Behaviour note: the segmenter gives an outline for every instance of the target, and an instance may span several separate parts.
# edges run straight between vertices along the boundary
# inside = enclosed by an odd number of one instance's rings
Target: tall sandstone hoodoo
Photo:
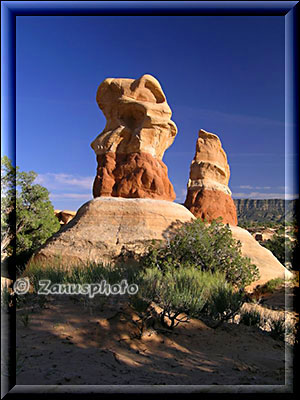
[[[188,190],[186,199],[184,205],[197,217],[210,222],[218,217],[222,217],[223,223],[227,223],[231,225],[237,225],[237,215],[235,205],[231,196],[231,192],[228,186],[230,175],[230,171],[226,154],[223,149],[219,137],[204,130],[200,130],[196,145],[196,152],[190,168],[190,177],[188,183]]]
[[[286,276],[287,271],[269,251],[258,244],[248,232],[236,226],[236,211],[228,189],[229,171],[226,156],[216,135],[200,130],[195,157],[192,163],[187,197],[185,206],[173,202],[175,194],[167,175],[167,168],[161,160],[165,151],[172,143],[177,131],[175,124],[171,120],[171,111],[159,84],[156,79],[149,75],[144,75],[139,80],[121,79],[106,79],[98,89],[97,100],[107,119],[106,127],[91,145],[97,154],[98,168],[93,190],[95,198],[82,205],[72,219],[61,227],[34,255],[33,260],[49,266],[58,265],[67,269],[77,264],[84,267],[88,263],[107,263],[114,264],[127,258],[135,258],[145,252],[154,239],[166,241],[181,224],[192,221],[197,216],[211,220],[220,216],[230,224],[233,236],[242,241],[242,254],[250,257],[260,270],[261,278],[256,284],[262,284],[273,278]]]
[[[166,166],[162,161],[165,150],[173,143],[177,130],[175,123],[171,120],[172,113],[159,82],[152,76],[147,74],[138,79],[105,79],[98,88],[96,100],[107,121],[103,132],[92,142],[91,146],[96,153],[98,166],[93,188],[93,197],[105,196],[131,198],[148,198],[173,201],[176,197],[173,187],[168,178],[168,171]]]
[[[171,119],[172,114],[158,80],[150,75],[144,75],[139,79],[105,79],[99,87],[96,99],[107,120],[105,128],[91,145],[97,156],[98,168],[93,187],[93,194],[95,198],[82,205],[77,212],[75,217],[67,223],[42,246],[34,256],[34,260],[47,264],[57,262],[67,268],[76,264],[85,265],[86,262],[107,263],[113,264],[125,257],[134,258],[146,251],[153,240],[166,240],[176,227],[193,219],[193,214],[184,206],[173,202],[175,195],[172,185],[168,179],[167,166],[161,161],[165,151],[173,142],[178,129]]]

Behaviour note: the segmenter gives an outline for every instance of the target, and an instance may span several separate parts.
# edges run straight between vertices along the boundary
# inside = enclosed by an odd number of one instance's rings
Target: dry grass
[[[248,325],[256,326],[264,331],[269,332],[274,339],[286,340],[289,344],[293,345],[295,342],[296,328],[296,324],[299,319],[299,315],[293,311],[279,310],[274,310],[270,309],[265,306],[258,304],[249,303],[245,303],[242,307],[239,314],[235,316],[234,320],[232,322],[239,324],[240,322],[244,320],[244,322],[249,321]],[[246,314],[246,319],[242,317]]]

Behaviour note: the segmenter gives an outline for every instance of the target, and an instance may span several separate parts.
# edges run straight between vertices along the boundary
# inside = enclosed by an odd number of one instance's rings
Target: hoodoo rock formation
[[[171,119],[171,111],[158,81],[150,75],[144,75],[139,79],[105,79],[99,87],[96,99],[107,120],[104,130],[91,144],[97,156],[98,168],[93,187],[94,199],[82,205],[74,217],[70,220],[40,248],[34,256],[34,260],[47,264],[52,263],[58,258],[60,265],[67,267],[76,263],[95,262],[114,263],[125,256],[132,257],[143,253],[153,239],[164,240],[176,226],[192,220],[195,216],[183,205],[174,203],[175,195],[172,185],[168,179],[167,166],[161,161],[165,151],[173,142],[178,129]]]
[[[144,75],[138,79],[105,79],[98,88],[96,100],[107,121],[104,130],[91,144],[96,154],[98,163],[97,172],[93,187],[93,197],[108,196],[130,198],[149,198],[173,201],[176,197],[172,185],[169,181],[167,167],[162,161],[165,150],[173,143],[177,130],[175,123],[171,119],[172,113],[159,83],[152,75]]]
[[[107,120],[106,128],[91,144],[97,155],[98,167],[93,189],[95,199],[89,201],[81,206],[74,217],[70,211],[62,214],[64,224],[35,254],[32,260],[47,265],[55,265],[56,261],[61,266],[66,268],[77,264],[84,266],[86,262],[107,263],[113,264],[121,260],[134,258],[144,253],[152,240],[167,240],[177,227],[198,217],[211,221],[221,215],[224,223],[229,223],[234,237],[242,242],[242,254],[249,257],[260,270],[261,277],[257,283],[262,284],[273,278],[287,276],[288,271],[273,255],[270,251],[261,246],[247,231],[236,226],[237,220],[235,207],[228,184],[230,174],[226,155],[217,136],[203,130],[199,132],[195,156],[191,166],[187,198],[184,206],[173,202],[175,194],[167,175],[167,168],[161,160],[165,151],[172,143],[177,131],[175,124],[171,120],[171,112],[161,88],[156,79],[149,75],[144,75],[139,80],[125,79],[106,79],[98,88],[97,101]]]
[[[196,146],[196,152],[190,168],[190,177],[188,183],[188,190],[186,199],[184,205],[197,217],[210,222],[218,217],[222,217],[224,223],[228,223],[232,225],[237,225],[237,215],[235,205],[231,196],[231,192],[228,186],[230,171],[226,154],[223,149],[219,137],[204,130],[200,130]]]

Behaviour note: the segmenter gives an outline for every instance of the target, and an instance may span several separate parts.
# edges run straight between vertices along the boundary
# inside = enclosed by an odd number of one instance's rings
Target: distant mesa
[[[96,154],[98,163],[97,172],[93,187],[93,197],[108,196],[130,198],[147,198],[173,201],[176,196],[172,185],[169,180],[167,167],[162,160],[165,150],[171,146],[177,133],[177,127],[171,119],[172,112],[167,103],[166,98],[159,83],[153,76],[147,74],[137,79],[105,79],[98,88],[96,99],[99,106],[106,118],[106,125],[103,131],[91,144]]]
[[[199,133],[196,145],[196,152],[191,164],[187,196],[184,204],[196,217],[209,222],[221,216],[224,222],[233,225],[237,225],[237,215],[235,205],[231,196],[231,192],[228,186],[230,175],[230,171],[226,154],[222,147],[221,142],[217,135],[213,134],[201,129]]]
[[[272,199],[234,199],[235,204],[237,211],[238,218],[239,222],[244,222],[251,221],[264,224],[265,223],[281,223],[283,224],[287,221],[291,222],[297,219],[297,211],[299,208],[299,201],[295,199],[296,200]]]

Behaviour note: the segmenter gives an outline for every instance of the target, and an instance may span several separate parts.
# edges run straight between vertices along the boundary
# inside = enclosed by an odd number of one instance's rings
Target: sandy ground
[[[210,328],[200,321],[194,320],[180,325],[171,332],[147,328],[141,339],[137,338],[138,330],[134,322],[138,317],[126,304],[124,300],[119,298],[108,298],[105,304],[99,298],[92,301],[74,296],[54,296],[46,303],[46,308],[20,309],[17,313],[17,351],[19,370],[17,377],[17,385],[196,385],[285,385],[285,349],[292,347],[272,338],[266,333],[257,328],[234,324],[226,324],[216,329]],[[281,305],[277,295],[275,302],[277,307],[284,307],[284,296],[281,294]],[[272,309],[272,298],[266,300]],[[26,324],[26,313],[30,317]]]

